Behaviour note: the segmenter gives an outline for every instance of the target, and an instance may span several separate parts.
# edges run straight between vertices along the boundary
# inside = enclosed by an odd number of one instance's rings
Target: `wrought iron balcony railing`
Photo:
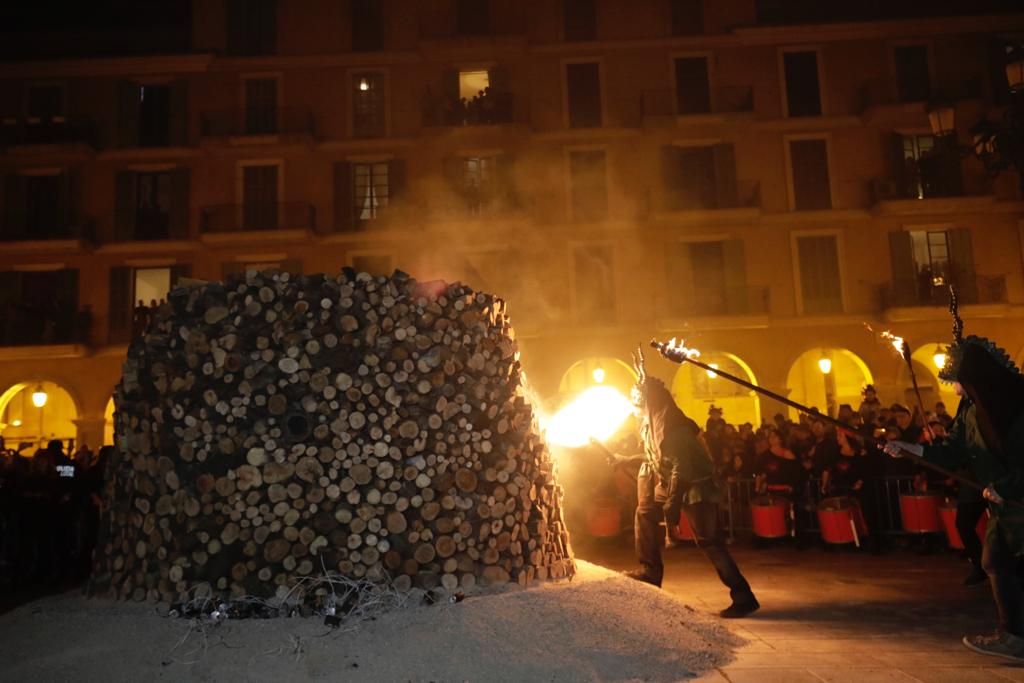
[[[917,282],[912,280],[888,283],[881,288],[881,305],[883,310],[898,307],[947,307],[949,303],[949,284],[954,285],[957,289],[959,299],[962,304],[993,304],[1008,303],[1006,276],[988,276],[974,275],[954,277],[937,285],[932,280]]]
[[[205,112],[201,117],[201,133],[203,137],[222,137],[276,135],[313,135],[315,130],[314,117],[308,108],[293,108],[255,107]]]
[[[61,216],[56,211],[53,217],[45,217],[29,214],[28,212],[7,210],[2,216],[3,220],[0,226],[0,242],[31,241],[85,240],[95,242],[95,223],[91,218],[79,216]]]
[[[251,202],[239,204],[207,206],[201,209],[200,228],[203,234],[283,230],[316,229],[316,221],[315,206],[306,202]]]
[[[516,107],[517,103],[512,93],[487,91],[483,96],[473,98],[469,100],[450,97],[428,97],[424,100],[422,115],[423,125],[427,127],[449,126],[453,127],[510,124],[515,123],[526,123],[528,119],[524,112],[517,111]]]
[[[711,89],[706,98],[694,97],[675,89],[647,90],[642,93],[642,112],[644,116],[678,116],[712,114],[745,113],[754,111],[754,96],[752,86],[724,86]]]

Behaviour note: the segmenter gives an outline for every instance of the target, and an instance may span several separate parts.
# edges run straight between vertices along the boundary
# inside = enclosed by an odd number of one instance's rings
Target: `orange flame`
[[[616,433],[634,409],[627,397],[614,388],[606,385],[599,385],[588,388],[550,418],[544,426],[547,441],[554,445],[573,448],[584,446],[591,439],[604,442]]]
[[[880,336],[891,343],[894,349],[901,355],[905,354],[906,342],[902,337],[898,337],[887,330],[881,332]]]
[[[666,346],[671,351],[675,351],[688,358],[700,358],[700,351],[694,348],[689,348],[685,346],[685,340],[679,339],[673,337]]]

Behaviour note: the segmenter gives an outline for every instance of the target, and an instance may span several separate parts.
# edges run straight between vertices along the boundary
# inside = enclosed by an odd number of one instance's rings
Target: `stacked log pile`
[[[572,576],[574,566],[550,458],[524,393],[514,335],[501,300],[459,284],[419,283],[402,273],[376,278],[346,269],[336,276],[250,271],[221,283],[192,282],[173,291],[142,339],[131,346],[115,396],[117,454],[108,473],[109,508],[103,519],[90,588],[94,595],[172,603],[186,599],[193,587],[204,584],[223,597],[293,595],[297,579],[326,572],[392,582],[399,588],[447,589]]]

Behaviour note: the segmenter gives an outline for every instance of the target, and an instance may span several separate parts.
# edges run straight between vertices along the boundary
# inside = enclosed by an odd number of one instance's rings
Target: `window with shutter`
[[[597,15],[596,0],[563,0],[563,7],[564,35],[566,41],[594,41],[597,36]]]
[[[924,102],[930,99],[932,94],[928,52],[928,47],[924,45],[909,45],[907,46],[898,46],[893,49],[893,56],[895,64],[898,100],[902,102]]]
[[[832,208],[827,147],[827,141],[823,139],[803,139],[789,141],[793,202],[795,210],[820,210]]]
[[[243,179],[242,228],[248,230],[272,230],[278,228],[279,220],[278,191],[279,169],[278,164],[261,164],[243,166]]]
[[[61,202],[61,188],[62,176],[59,174],[26,176],[26,221],[25,226],[26,236],[30,239],[47,239],[65,234],[69,227],[64,223]]]
[[[695,35],[704,33],[704,23],[703,0],[669,0],[671,19],[671,32],[673,36]]]
[[[245,78],[244,83],[245,105],[245,134],[250,135],[269,135],[278,133],[278,82],[276,78]]]
[[[587,63],[572,63],[565,66],[569,126],[573,128],[598,127],[602,126],[602,106],[600,76],[600,65],[596,61]]]
[[[136,202],[135,228],[133,240],[164,240],[169,238],[172,201],[172,172],[162,172],[140,172],[135,174],[137,185],[135,194]]]
[[[361,72],[352,75],[352,118],[353,136],[360,138],[382,137],[386,135],[386,121],[385,80],[383,74],[376,72]]]
[[[690,244],[685,242],[674,241],[664,244],[666,291],[665,307],[668,314],[672,316],[685,316],[691,312],[694,299]]]
[[[456,29],[458,34],[464,36],[476,36],[487,35],[490,31],[490,23],[489,0],[456,0]]]
[[[351,163],[353,188],[352,194],[353,202],[353,214],[358,226],[377,219],[389,204],[390,197],[389,176],[389,164],[385,162],[374,162],[370,163]]]
[[[818,57],[816,51],[793,51],[783,53],[783,63],[787,110],[787,115],[791,117],[814,116],[821,115],[822,111],[819,80],[818,75]]]
[[[677,114],[681,115],[711,113],[710,85],[708,71],[708,61],[706,57],[688,57],[674,59],[674,65]]]
[[[153,85],[143,84],[138,87],[139,98],[138,109],[138,146],[143,147],[164,147],[170,145],[171,121],[171,110],[172,90],[171,86],[164,84]]]
[[[822,236],[801,236],[797,238],[797,254],[799,261],[801,296],[804,314],[825,314],[842,312],[842,294],[836,237],[829,235]]]
[[[277,0],[227,0],[227,53],[236,56],[251,56],[270,55],[275,52],[277,39]]]
[[[576,150],[569,153],[570,193],[572,219],[578,221],[597,221],[605,219],[608,213],[606,167],[606,159],[604,150]]]
[[[351,0],[352,51],[371,51],[383,49],[384,44],[383,17],[381,6],[381,0]]]
[[[590,245],[573,248],[573,285],[575,317],[581,322],[594,324],[615,322],[615,293],[614,260],[611,247],[603,245]]]
[[[689,245],[693,294],[694,312],[700,315],[720,315],[726,313],[725,268],[723,242],[696,242]]]

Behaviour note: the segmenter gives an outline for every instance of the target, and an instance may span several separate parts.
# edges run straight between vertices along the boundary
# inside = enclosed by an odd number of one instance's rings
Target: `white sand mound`
[[[259,681],[334,680],[357,681],[677,681],[695,677],[730,660],[732,649],[743,642],[715,619],[701,615],[668,594],[586,562],[579,562],[575,580],[470,597],[459,603],[405,608],[335,631],[324,626],[321,619],[229,620],[197,629],[189,620],[163,617],[154,606],[86,600],[75,593],[44,599],[0,616],[0,681],[154,681],[158,680]]]

